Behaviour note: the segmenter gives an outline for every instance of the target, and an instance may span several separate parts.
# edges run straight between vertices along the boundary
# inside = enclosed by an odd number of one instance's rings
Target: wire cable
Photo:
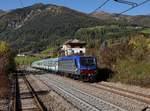
[[[113,1],[117,2],[129,5],[133,6],[137,6],[139,4],[136,3],[124,0],[115,0]]]
[[[93,11],[89,14],[91,14],[95,12],[101,8],[107,3],[111,0],[106,0],[105,2]]]
[[[116,15],[118,15],[118,16],[122,14],[131,10],[132,9],[142,5],[148,2],[150,2],[150,0],[146,0],[136,6],[134,6]]]

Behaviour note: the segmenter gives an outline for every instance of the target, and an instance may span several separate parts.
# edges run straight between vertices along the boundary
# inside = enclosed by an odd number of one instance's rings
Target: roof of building
[[[85,41],[81,41],[77,39],[71,39],[67,41],[64,43],[64,45],[68,44],[72,43],[70,44],[74,43],[77,44],[75,43],[80,44],[86,44],[86,42]]]

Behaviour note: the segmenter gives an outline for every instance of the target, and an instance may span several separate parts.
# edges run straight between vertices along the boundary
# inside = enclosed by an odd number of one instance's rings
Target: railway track
[[[47,110],[44,106],[43,104],[39,99],[37,94],[36,93],[28,80],[25,75],[24,76],[16,77],[16,95],[14,101],[14,109],[12,110],[17,111],[47,111]]]
[[[34,74],[35,79],[38,79],[43,83],[50,89],[54,91],[61,96],[70,103],[77,108],[82,111],[126,111],[129,109],[125,107],[129,105],[119,105],[113,102],[106,99],[101,99],[101,97],[99,95],[91,93],[90,91],[88,92],[85,91],[87,90],[78,90],[81,89],[77,87],[75,88],[73,84],[69,84],[66,82],[60,79],[51,78],[47,76],[41,75],[39,75],[35,76]],[[19,92],[20,98],[18,96],[18,100],[16,97],[16,102],[17,100],[21,101],[15,104],[20,107],[16,109],[18,110],[19,109],[31,111],[44,111],[46,110],[42,108],[40,110],[39,106],[43,106],[39,100],[40,99],[36,100],[35,100],[32,94],[32,93],[32,89],[34,91],[30,83],[31,82],[32,82],[29,78],[30,82],[28,80],[25,76],[18,78],[19,85],[17,86],[20,87],[22,87],[22,84],[27,87],[26,90],[28,91],[22,91],[21,88],[17,92]],[[150,107],[150,100],[149,95],[144,95],[144,94],[132,91],[129,91],[124,89],[111,86],[103,84],[97,84],[85,83],[85,85],[92,86],[95,90],[99,89],[109,92],[113,93],[116,95],[120,95],[120,98],[122,95],[122,98],[129,98],[129,101],[132,100],[136,102],[135,100],[148,104],[143,106],[140,111],[149,111]],[[31,94],[26,94],[24,93],[31,93]],[[26,104],[27,102],[28,100],[28,104]],[[34,92],[35,94],[36,97],[36,93]]]
[[[119,88],[105,84],[92,84],[92,86],[97,88],[111,92],[119,95],[122,96],[137,100],[138,101],[145,103],[149,105],[150,105],[150,95],[145,95],[141,93],[136,92],[127,90],[120,88]]]
[[[126,111],[126,110],[113,104],[112,104],[101,99],[92,95],[88,94],[77,89],[72,87],[70,87],[70,85],[65,84],[61,82],[41,76],[41,77],[37,79],[39,79],[47,86],[50,88],[51,88],[56,92],[62,96],[75,106],[79,109],[83,111]]]

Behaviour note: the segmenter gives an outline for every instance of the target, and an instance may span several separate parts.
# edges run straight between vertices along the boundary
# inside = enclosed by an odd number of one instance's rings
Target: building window
[[[83,54],[83,51],[80,51],[80,54]]]
[[[74,54],[74,50],[72,50],[72,54]]]

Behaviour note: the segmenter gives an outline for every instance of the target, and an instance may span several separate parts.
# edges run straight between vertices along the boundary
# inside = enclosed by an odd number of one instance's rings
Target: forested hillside
[[[150,15],[138,15],[134,16],[124,15],[117,16],[119,15],[112,13],[114,14],[111,14],[106,12],[100,11],[102,12],[95,12],[91,14],[90,15],[90,16],[95,17],[101,20],[106,20],[115,22],[123,24],[125,23],[129,25],[139,26],[146,27],[150,27]]]
[[[108,25],[103,25],[105,26],[99,26],[87,28],[82,28],[78,30],[75,34],[75,38],[76,37],[79,39],[87,41],[89,49],[90,48],[97,47],[101,48],[99,47],[104,47],[105,44],[105,47],[108,43],[106,42],[110,40],[113,42],[113,41],[116,42],[117,40],[118,39],[123,38],[125,39],[132,36],[137,34],[138,32],[139,34],[141,29],[137,29],[134,27],[130,26],[126,26],[112,25],[106,26]]]
[[[1,16],[0,23],[1,27],[0,32],[0,39],[3,40],[8,41],[11,45],[13,47],[17,49],[21,49],[21,51],[27,51],[35,49],[36,50],[40,50],[44,48],[49,45],[52,46],[56,46],[63,42],[65,39],[72,38],[74,34],[79,28],[83,27],[87,27],[104,24],[104,22],[92,17],[90,17],[87,15],[67,8],[58,6],[50,5],[37,4],[30,7],[19,9],[14,10],[2,17]]]

